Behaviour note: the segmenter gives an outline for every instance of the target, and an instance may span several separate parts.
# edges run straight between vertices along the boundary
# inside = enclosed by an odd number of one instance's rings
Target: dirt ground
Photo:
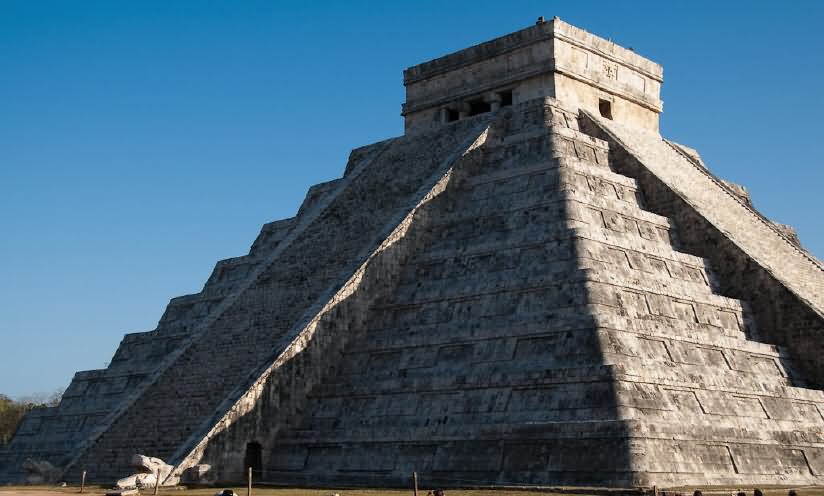
[[[252,496],[329,496],[336,493],[342,496],[413,496],[412,490],[375,489],[351,489],[347,490],[327,489],[273,488],[253,487]],[[0,486],[0,496],[56,496],[75,495],[79,494],[79,487],[27,486],[14,486],[4,487]],[[541,492],[510,490],[446,490],[446,496],[570,496],[549,492]],[[220,488],[209,488],[189,489],[177,488],[159,489],[159,496],[213,496],[224,487]],[[90,496],[103,496],[108,489],[97,486],[86,487],[83,494]],[[228,487],[241,496],[246,496],[247,487]],[[418,496],[426,496],[427,490],[420,490]],[[141,491],[141,495],[151,495],[152,491]]]
[[[342,490],[330,489],[277,488],[253,487],[252,496],[328,496],[335,494],[342,496],[413,496],[412,490],[390,489],[348,489]],[[0,486],[0,496],[62,496],[79,494],[79,487],[29,486]],[[554,491],[499,489],[445,489],[446,496],[571,496]],[[214,496],[216,492],[225,488],[209,488],[187,489],[178,487],[158,490],[161,496]],[[736,496],[740,488],[700,488],[705,496]],[[659,496],[691,496],[695,488],[659,489]],[[795,488],[797,496],[824,496],[824,487]],[[765,496],[788,496],[788,487],[761,487]],[[108,489],[98,486],[88,486],[82,494],[90,496],[104,496]],[[246,487],[229,487],[242,496],[246,496]],[[753,496],[753,488],[742,489],[748,496]],[[586,496],[586,491],[582,490],[574,496]],[[427,490],[420,490],[418,496],[426,496]],[[141,491],[141,495],[151,495],[152,491]]]
[[[389,489],[315,489],[293,488],[276,488],[254,487],[252,491],[252,496],[328,496],[335,494],[342,496],[413,496],[413,490]],[[79,494],[79,487],[29,486],[0,486],[0,496],[56,496],[75,495]],[[446,496],[571,496],[549,491],[495,490],[486,489],[478,490],[469,490],[445,489]],[[159,496],[213,496],[224,487],[218,488],[200,488],[196,489],[170,488],[159,490]],[[83,495],[94,496],[104,496],[108,489],[98,486],[90,486],[85,489]],[[247,489],[243,487],[226,487],[234,490],[237,495],[245,496]],[[426,496],[428,491],[421,488],[418,496]],[[152,495],[152,490],[141,491],[141,495]],[[781,496],[787,496],[785,491]]]

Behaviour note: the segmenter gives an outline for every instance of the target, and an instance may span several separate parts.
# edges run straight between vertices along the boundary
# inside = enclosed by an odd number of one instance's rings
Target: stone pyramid
[[[91,481],[107,481],[130,474],[129,459],[136,453],[162,458],[176,467],[169,480],[205,471],[211,480],[238,481],[251,466],[258,480],[289,484],[406,485],[413,471],[430,484],[469,486],[492,484],[570,484],[616,486],[700,484],[817,484],[824,473],[824,266],[801,247],[790,227],[772,223],[754,209],[743,188],[714,177],[695,151],[658,135],[662,67],[633,52],[555,19],[405,70],[405,135],[354,150],[342,178],[311,188],[296,217],[265,225],[247,256],[219,262],[201,293],[173,299],[154,331],[126,335],[108,368],[77,373],[58,407],[30,412],[0,460],[0,478],[20,479],[25,458],[51,462],[70,480],[86,469]]]

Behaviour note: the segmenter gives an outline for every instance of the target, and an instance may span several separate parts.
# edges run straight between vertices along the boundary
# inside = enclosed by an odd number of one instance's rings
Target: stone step
[[[499,263],[517,264],[511,259],[515,251],[534,253],[539,250],[550,250],[560,253],[575,251],[596,260],[624,265],[624,269],[663,274],[676,279],[703,283],[711,288],[715,286],[715,276],[707,270],[704,259],[672,250],[668,245],[656,244],[656,249],[650,249],[649,243],[645,247],[647,252],[637,251],[638,246],[628,243],[626,239],[608,239],[603,229],[587,225],[582,225],[571,230],[562,221],[536,233],[527,226],[521,230],[495,236],[489,236],[489,241],[474,240],[470,243],[446,239],[433,240],[433,247],[407,264],[403,274],[406,279],[430,276],[427,266],[441,270],[443,266],[456,265],[474,259],[493,258]],[[497,258],[504,258],[504,262],[498,262]],[[421,274],[421,270],[427,270],[426,274]]]
[[[423,281],[416,284],[409,283],[398,288],[394,298],[405,306],[417,306],[429,304],[480,298],[485,296],[527,291],[550,290],[565,285],[587,282],[588,294],[571,295],[563,305],[584,303],[583,297],[594,303],[626,309],[632,313],[645,315],[654,314],[695,321],[729,329],[742,329],[744,324],[744,307],[740,301],[711,293],[707,286],[681,281],[674,285],[669,278],[663,281],[652,274],[638,271],[635,278],[630,280],[612,275],[609,271],[597,266],[600,262],[571,260],[544,264],[544,272],[539,274],[524,273],[518,268],[498,271],[491,274],[474,271],[462,277],[451,278],[444,281]],[[547,303],[561,303],[563,298],[551,298]],[[392,307],[392,302],[388,301],[381,307]],[[596,269],[586,268],[595,263]]]
[[[436,324],[416,324],[399,327],[375,327],[368,330],[365,339],[355,342],[345,350],[346,354],[401,350],[422,346],[434,346],[476,341],[488,341],[509,338],[515,339],[530,336],[576,332],[594,329],[594,319],[588,314],[589,308],[585,305],[556,309],[547,308],[544,313],[536,313],[524,319],[517,318],[511,315],[501,315],[484,318],[458,319]]]
[[[612,184],[628,190],[634,194],[640,194],[641,189],[637,180],[628,176],[619,173],[599,163],[594,163],[590,161],[576,157],[569,156],[558,158],[557,161],[558,165],[591,178],[601,179]],[[601,188],[597,185],[587,182],[586,185],[589,186],[593,193],[598,193]],[[602,191],[602,196],[612,197],[612,191],[604,195]],[[572,183],[584,186],[584,183],[576,182]],[[620,198],[624,195],[616,195]]]
[[[789,399],[751,396],[737,396],[725,393],[714,395],[706,394],[700,406],[696,401],[693,393],[688,391],[676,391],[679,401],[668,408],[651,409],[621,406],[620,417],[630,421],[635,420],[656,426],[655,430],[647,428],[655,436],[679,431],[683,437],[683,426],[687,424],[695,426],[695,430],[706,429],[716,429],[737,430],[734,437],[725,440],[737,439],[741,440],[757,438],[770,439],[770,435],[762,436],[758,434],[806,431],[817,434],[824,426],[820,412],[821,404],[795,402]]]
[[[568,198],[569,205],[565,215],[569,219],[605,228],[613,232],[615,236],[620,235],[631,237],[639,236],[648,241],[663,243],[671,243],[674,231],[673,225],[668,218],[633,207],[626,203],[613,202],[596,197],[589,193],[577,192],[572,196]]]
[[[366,334],[368,338],[352,344],[344,353],[351,354],[401,351],[422,346],[439,346],[484,341],[492,342],[504,339],[517,339],[541,336],[559,336],[578,333],[594,335],[596,329],[628,332],[637,336],[704,345],[767,356],[780,356],[779,350],[773,345],[746,340],[740,331],[720,329],[706,324],[685,322],[662,317],[657,320],[645,320],[633,319],[619,314],[613,307],[592,307],[587,304],[559,309],[548,309],[543,313],[537,313],[526,319],[517,319],[510,315],[493,316],[487,318],[459,319],[436,324],[421,324],[398,327],[382,327],[369,330]]]
[[[404,265],[401,274],[401,285],[406,286],[414,286],[416,281],[425,280],[431,283],[442,282],[449,285],[452,280],[459,279],[482,273],[492,276],[504,272],[516,270],[523,273],[541,272],[543,263],[561,263],[572,259],[576,252],[573,240],[570,238],[565,240],[561,239],[538,244],[534,243],[515,245],[502,241],[496,243],[498,248],[494,250],[463,252],[441,252],[439,257],[429,256],[418,257]]]
[[[738,444],[787,445],[798,447],[824,447],[824,442],[820,434],[821,426],[802,422],[791,422],[765,418],[712,414],[696,418],[701,420],[694,423],[695,428],[684,431],[683,422],[662,420],[658,422],[651,422],[640,419],[626,419],[627,426],[639,435],[647,437],[652,441],[662,439],[707,442],[714,439],[721,443],[727,442]]]
[[[591,297],[592,302],[627,308],[635,308],[634,312],[639,315],[656,314],[693,320],[731,329],[742,328],[742,313],[749,311],[746,302],[712,293],[707,286],[679,281],[675,284],[652,273],[638,272],[637,277],[628,280],[615,276],[604,270],[594,270],[580,269],[586,273],[586,279],[590,281]],[[628,292],[647,295],[646,309],[632,307],[620,298]],[[692,304],[694,310],[683,313],[680,308],[673,311],[669,306],[676,303],[685,305]],[[696,289],[695,294],[688,291],[689,285]],[[724,315],[715,315],[718,311]]]
[[[662,438],[703,441],[712,440],[719,442],[775,443],[791,432],[796,445],[824,446],[820,440],[821,420],[816,423],[804,420],[795,421],[753,416],[747,411],[725,414],[674,416],[674,412],[657,411],[653,424],[649,415],[638,419],[626,418],[627,409],[622,407],[619,414],[612,405],[595,408],[577,408],[573,406],[567,408],[551,410],[484,412],[461,412],[447,409],[437,412],[424,411],[407,415],[394,414],[362,417],[350,422],[330,417],[315,417],[281,438],[279,444],[295,447],[329,443],[338,444],[370,442],[405,442],[416,440],[438,443],[470,438],[514,441],[521,439],[561,439],[567,437],[559,425],[566,427],[583,417],[592,422],[613,422],[620,420],[637,425],[636,435],[643,434],[650,439]],[[693,426],[694,436],[684,435],[684,422]],[[461,398],[455,398],[456,403],[461,404]],[[713,433],[702,436],[701,431]],[[438,403],[438,407],[449,406]]]
[[[281,439],[284,446],[302,445],[307,446],[326,444],[372,443],[399,443],[412,441],[440,443],[470,439],[477,440],[505,440],[509,442],[526,439],[536,439],[559,440],[569,438],[571,433],[564,429],[577,424],[575,417],[582,418],[585,414],[591,423],[615,422],[614,411],[606,407],[602,409],[588,409],[584,411],[558,410],[559,416],[553,417],[552,412],[536,411],[520,414],[449,414],[436,417],[411,417],[410,420],[416,419],[421,422],[403,422],[403,417],[395,416],[389,417],[386,424],[373,424],[368,422],[362,426],[346,425],[336,429],[294,429]],[[392,424],[393,419],[403,423],[399,424]],[[423,425],[427,421],[431,425]]]
[[[630,229],[649,240],[657,239],[650,232],[658,230],[669,231],[672,227],[671,222],[665,217],[642,210],[631,203],[606,199],[591,192],[578,189],[571,185],[561,185],[557,189],[546,192],[537,188],[529,194],[513,194],[484,201],[474,201],[461,208],[457,208],[440,216],[432,228],[437,230],[468,223],[477,226],[483,226],[495,219],[507,219],[511,223],[526,220],[548,224],[564,219],[573,220],[605,227],[619,233],[627,233]]]
[[[579,268],[579,261],[573,259],[546,261],[538,274],[530,270],[535,267],[532,263],[518,264],[518,261],[526,259],[529,255],[527,254],[522,257],[505,260],[499,266],[499,270],[491,270],[480,262],[476,266],[460,267],[462,274],[441,279],[433,277],[417,283],[413,281],[400,286],[393,296],[394,301],[405,304],[417,304],[431,301],[472,297],[484,294],[507,292],[549,287],[564,281],[581,281],[583,275]]]
[[[646,261],[650,263],[646,270],[641,270],[628,266],[627,257],[620,261],[620,254],[616,254],[620,265],[611,260],[606,261],[589,258],[585,256],[576,261],[579,268],[585,271],[591,276],[591,280],[612,285],[659,295],[665,295],[675,299],[700,302],[742,311],[746,306],[739,301],[716,294],[704,278],[704,274],[696,270],[688,273],[694,268],[676,267],[671,263],[668,267],[665,261],[647,258]],[[680,277],[673,277],[671,270],[678,268],[683,270]],[[684,277],[685,273],[690,276]]]
[[[624,342],[619,352],[605,349],[603,359],[605,363],[619,366],[640,361],[651,367],[658,367],[670,370],[679,377],[698,376],[705,374],[713,374],[720,387],[732,388],[738,391],[759,391],[764,387],[793,386],[783,367],[779,365],[777,357],[761,355],[754,357],[728,350],[698,346],[670,341],[666,347],[659,341],[644,340],[651,344],[637,347],[634,351]]]
[[[597,328],[628,332],[644,337],[667,339],[740,350],[745,352],[758,353],[769,355],[781,355],[780,349],[774,345],[748,340],[742,330],[714,326],[706,323],[686,321],[659,315],[650,315],[643,319],[627,316],[626,312],[618,308],[599,305],[593,305],[593,319]]]
[[[527,364],[535,368],[529,369],[513,370],[513,364],[507,363],[479,363],[466,373],[449,368],[447,363],[437,368],[423,369],[410,369],[404,374],[397,371],[386,370],[380,375],[373,373],[369,375],[330,377],[310,393],[309,397],[350,396],[372,396],[382,394],[434,392],[478,388],[515,387],[534,387],[581,382],[609,381],[612,376],[614,366],[601,364],[593,364],[563,368],[539,367],[539,364]],[[618,370],[624,370],[623,364]]]
[[[408,264],[402,273],[402,283],[397,292],[397,301],[414,301],[415,297],[428,299],[455,296],[457,287],[459,292],[473,291],[480,292],[514,287],[520,282],[527,286],[529,281],[540,277],[545,281],[568,278],[578,269],[596,274],[598,281],[671,296],[685,298],[695,294],[712,294],[712,290],[698,268],[659,259],[641,258],[631,254],[637,265],[641,261],[648,263],[643,271],[629,266],[629,258],[624,251],[623,266],[612,263],[617,257],[619,264],[621,252],[609,252],[607,248],[596,250],[583,248],[576,250],[572,243],[555,243],[541,246],[531,246],[510,250],[502,249],[495,253],[487,253],[477,256],[457,256],[439,260],[432,260],[425,264]],[[576,252],[601,259],[580,258],[574,259],[570,258]],[[609,256],[612,260],[604,262]]]
[[[249,252],[251,255],[258,256],[262,253],[273,250],[281,240],[285,237],[295,224],[296,217],[292,217],[267,223],[263,225],[257,237],[252,244]]]
[[[552,192],[564,186],[589,191],[593,194],[637,205],[640,199],[637,182],[633,179],[616,173],[602,166],[572,157],[562,157],[554,159],[544,158],[533,161],[523,160],[502,169],[490,169],[467,177],[460,185],[469,193],[456,201],[469,205],[474,200],[491,198],[497,195],[509,195],[526,191],[532,188],[543,187],[546,192]]]
[[[601,180],[617,187],[613,194],[603,195],[631,201],[629,196],[635,196],[639,190],[639,185],[635,179],[616,173],[603,165],[584,160],[571,156],[563,156],[553,158],[545,157],[534,160],[519,160],[515,162],[510,162],[506,168],[491,168],[474,174],[464,180],[463,187],[474,191],[479,188],[486,188],[494,191],[497,184],[506,184],[512,181],[523,181],[522,176],[529,176],[542,173],[551,172],[564,183],[579,186],[586,186],[595,193],[600,192],[603,196],[602,185],[588,181],[581,181],[581,178]],[[620,190],[626,190],[629,195],[619,194]]]
[[[711,269],[707,260],[675,250],[669,244],[659,243],[650,243],[640,238],[619,237],[613,236],[612,232],[601,227],[588,225],[580,225],[574,228],[575,235],[579,241],[579,252],[593,259],[615,264],[620,268],[663,274],[678,279],[703,283],[715,291],[719,286],[716,275]]]
[[[596,167],[580,162],[560,159],[558,160],[527,163],[520,167],[473,176],[466,179],[461,185],[464,191],[453,200],[454,204],[450,209],[476,213],[506,209],[522,208],[531,204],[556,197],[566,197],[573,192],[586,198],[588,195],[605,201],[595,203],[603,207],[615,204],[633,212],[639,210],[639,198],[634,181],[606,170],[602,167]]]
[[[544,223],[523,222],[516,225],[508,225],[500,224],[482,231],[469,226],[451,225],[444,229],[434,231],[428,246],[421,259],[445,257],[454,254],[490,251],[499,246],[518,246],[551,243],[569,239],[572,229],[569,222],[557,219],[553,221]]]
[[[768,390],[775,391],[779,388],[792,387],[792,383],[774,357],[760,356],[763,365],[749,365],[737,355],[728,352],[726,357],[717,349],[670,345],[670,351],[662,350],[657,357],[650,352],[642,359],[637,359],[626,346],[621,353],[607,350],[601,355],[590,349],[577,354],[572,351],[567,352],[563,340],[559,345],[557,336],[531,338],[513,353],[506,347],[476,350],[473,346],[445,346],[429,354],[408,355],[398,352],[371,355],[369,361],[358,367],[343,367],[311,395],[380,394],[404,391],[416,391],[442,387],[459,389],[490,377],[504,385],[517,386],[526,377],[557,377],[606,364],[615,367],[627,375],[629,382],[640,382],[634,374],[642,374],[644,365],[651,363],[656,365],[656,376],[668,384],[679,385],[694,383],[696,377],[709,377],[715,388],[754,394]],[[460,381],[450,385],[444,378],[460,377]],[[548,353],[556,343],[560,347],[557,354]],[[697,349],[706,352],[700,355],[688,351]],[[491,360],[483,362],[485,350]],[[652,350],[652,343],[640,351]]]
[[[720,391],[737,394],[781,397],[795,400],[819,403],[824,401],[824,391],[795,386],[789,380],[782,384],[776,381],[765,381],[759,382],[757,374],[746,375],[736,371],[727,371],[714,367],[706,367],[702,370],[696,366],[691,370],[681,366],[655,367],[648,367],[635,361],[623,361],[622,363],[613,365],[617,380],[621,381],[648,384],[655,384],[661,387],[671,387],[683,389],[696,388],[711,391]],[[704,375],[696,375],[696,371]]]
[[[483,416],[492,421],[483,423],[470,423],[460,422],[465,416],[459,415],[453,420],[452,416],[448,415],[432,419],[429,426],[394,428],[390,425],[376,427],[374,437],[369,438],[370,425],[362,428],[353,427],[337,430],[309,430],[293,429],[281,438],[283,447],[293,450],[299,445],[307,446],[327,444],[342,445],[352,443],[414,443],[431,442],[444,443],[455,440],[501,440],[512,441],[524,439],[542,439],[553,440],[599,438],[622,435],[621,420],[613,418],[601,418],[597,415],[591,420],[552,420],[528,422],[524,416],[523,422],[508,422],[494,421],[495,416],[486,414]]]
[[[785,370],[787,362],[774,346],[745,340],[701,334],[686,336],[676,336],[671,333],[648,333],[628,332],[624,329],[601,328],[596,331],[590,319],[580,317],[566,322],[555,320],[531,327],[507,326],[478,328],[455,325],[450,327],[430,326],[426,333],[402,330],[389,334],[396,339],[390,341],[385,334],[367,333],[368,338],[347,349],[343,354],[345,365],[337,369],[342,374],[359,370],[367,374],[382,362],[391,362],[398,370],[434,366],[442,354],[447,356],[459,349],[471,364],[507,360],[524,360],[532,356],[550,363],[564,363],[561,358],[598,360],[601,353],[634,357],[645,361],[711,365],[747,373],[784,377],[793,375]],[[615,327],[620,327],[621,321],[617,319]]]
[[[405,349],[397,348],[372,351],[347,352],[343,355],[352,362],[336,368],[339,375],[368,375],[373,378],[402,375],[408,377],[415,376],[418,369],[435,369],[431,372],[437,374],[441,363],[448,360],[460,361],[471,372],[472,367],[490,363],[497,363],[500,370],[506,362],[510,367],[517,370],[542,369],[599,363],[602,359],[597,333],[590,330],[579,330],[562,333],[541,333],[493,339],[456,341],[445,344],[423,344]],[[392,372],[385,373],[390,363]]]

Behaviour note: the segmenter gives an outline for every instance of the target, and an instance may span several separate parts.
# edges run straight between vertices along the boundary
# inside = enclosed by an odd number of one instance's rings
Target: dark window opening
[[[610,120],[613,118],[612,113],[611,106],[611,102],[607,100],[599,99],[599,111],[601,116]]]
[[[446,120],[447,122],[451,122],[459,120],[459,111],[456,109],[447,109]]]
[[[262,448],[260,443],[254,442],[249,442],[246,447],[246,451],[244,461],[244,478],[249,468],[251,467],[253,479],[259,479],[262,475]]]
[[[491,110],[491,105],[483,100],[474,100],[469,102],[469,116],[473,116],[492,111]]]
[[[513,99],[512,90],[508,90],[497,93],[501,99],[500,102],[501,107],[511,106],[513,103]]]

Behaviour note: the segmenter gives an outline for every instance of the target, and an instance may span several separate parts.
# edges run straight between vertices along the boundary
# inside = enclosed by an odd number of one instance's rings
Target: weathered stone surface
[[[407,133],[440,127],[445,122],[481,111],[487,106],[489,110],[547,96],[556,98],[572,107],[598,112],[601,104],[607,105],[614,118],[648,129],[658,131],[658,114],[661,110],[660,87],[663,80],[663,70],[661,66],[627,49],[568,24],[557,18],[531,27],[409,68],[404,71],[404,84],[406,88],[406,101],[403,108]]]
[[[184,484],[210,484],[216,482],[214,476],[214,472],[211,471],[211,465],[207,464],[198,464],[186,469],[181,475],[180,482]]]
[[[43,484],[56,482],[59,478],[61,473],[60,469],[55,467],[47,461],[42,461],[27,459],[22,465],[22,467],[25,472],[25,482],[28,484]]]
[[[115,484],[115,487],[119,489],[128,489],[135,488],[140,489],[154,487],[157,483],[158,479],[155,474],[147,473],[139,473],[118,480]]]
[[[120,479],[115,483],[115,487],[123,489],[134,488],[142,489],[152,487],[156,485],[176,485],[179,480],[179,477],[170,477],[174,467],[157,458],[137,454],[132,457],[131,464],[132,468],[137,470],[137,473],[128,477]]]
[[[624,486],[694,484],[818,484],[824,472],[824,313],[824,270],[790,231],[767,220],[752,205],[745,188],[714,178],[696,150],[663,139],[657,132],[662,70],[656,63],[556,19],[406,70],[406,135],[353,151],[342,178],[312,187],[295,218],[264,225],[248,256],[219,262],[201,293],[172,300],[155,332],[128,335],[108,370],[78,373],[59,408],[30,414],[0,462],[0,477],[15,478],[24,453],[40,453],[70,472],[85,469],[97,480],[125,476],[135,451],[161,457],[175,467],[140,458],[143,471],[123,483],[146,484],[153,467],[162,467],[162,483],[243,481],[250,467],[255,481],[320,485],[407,485],[413,470],[430,485],[549,484]]]

